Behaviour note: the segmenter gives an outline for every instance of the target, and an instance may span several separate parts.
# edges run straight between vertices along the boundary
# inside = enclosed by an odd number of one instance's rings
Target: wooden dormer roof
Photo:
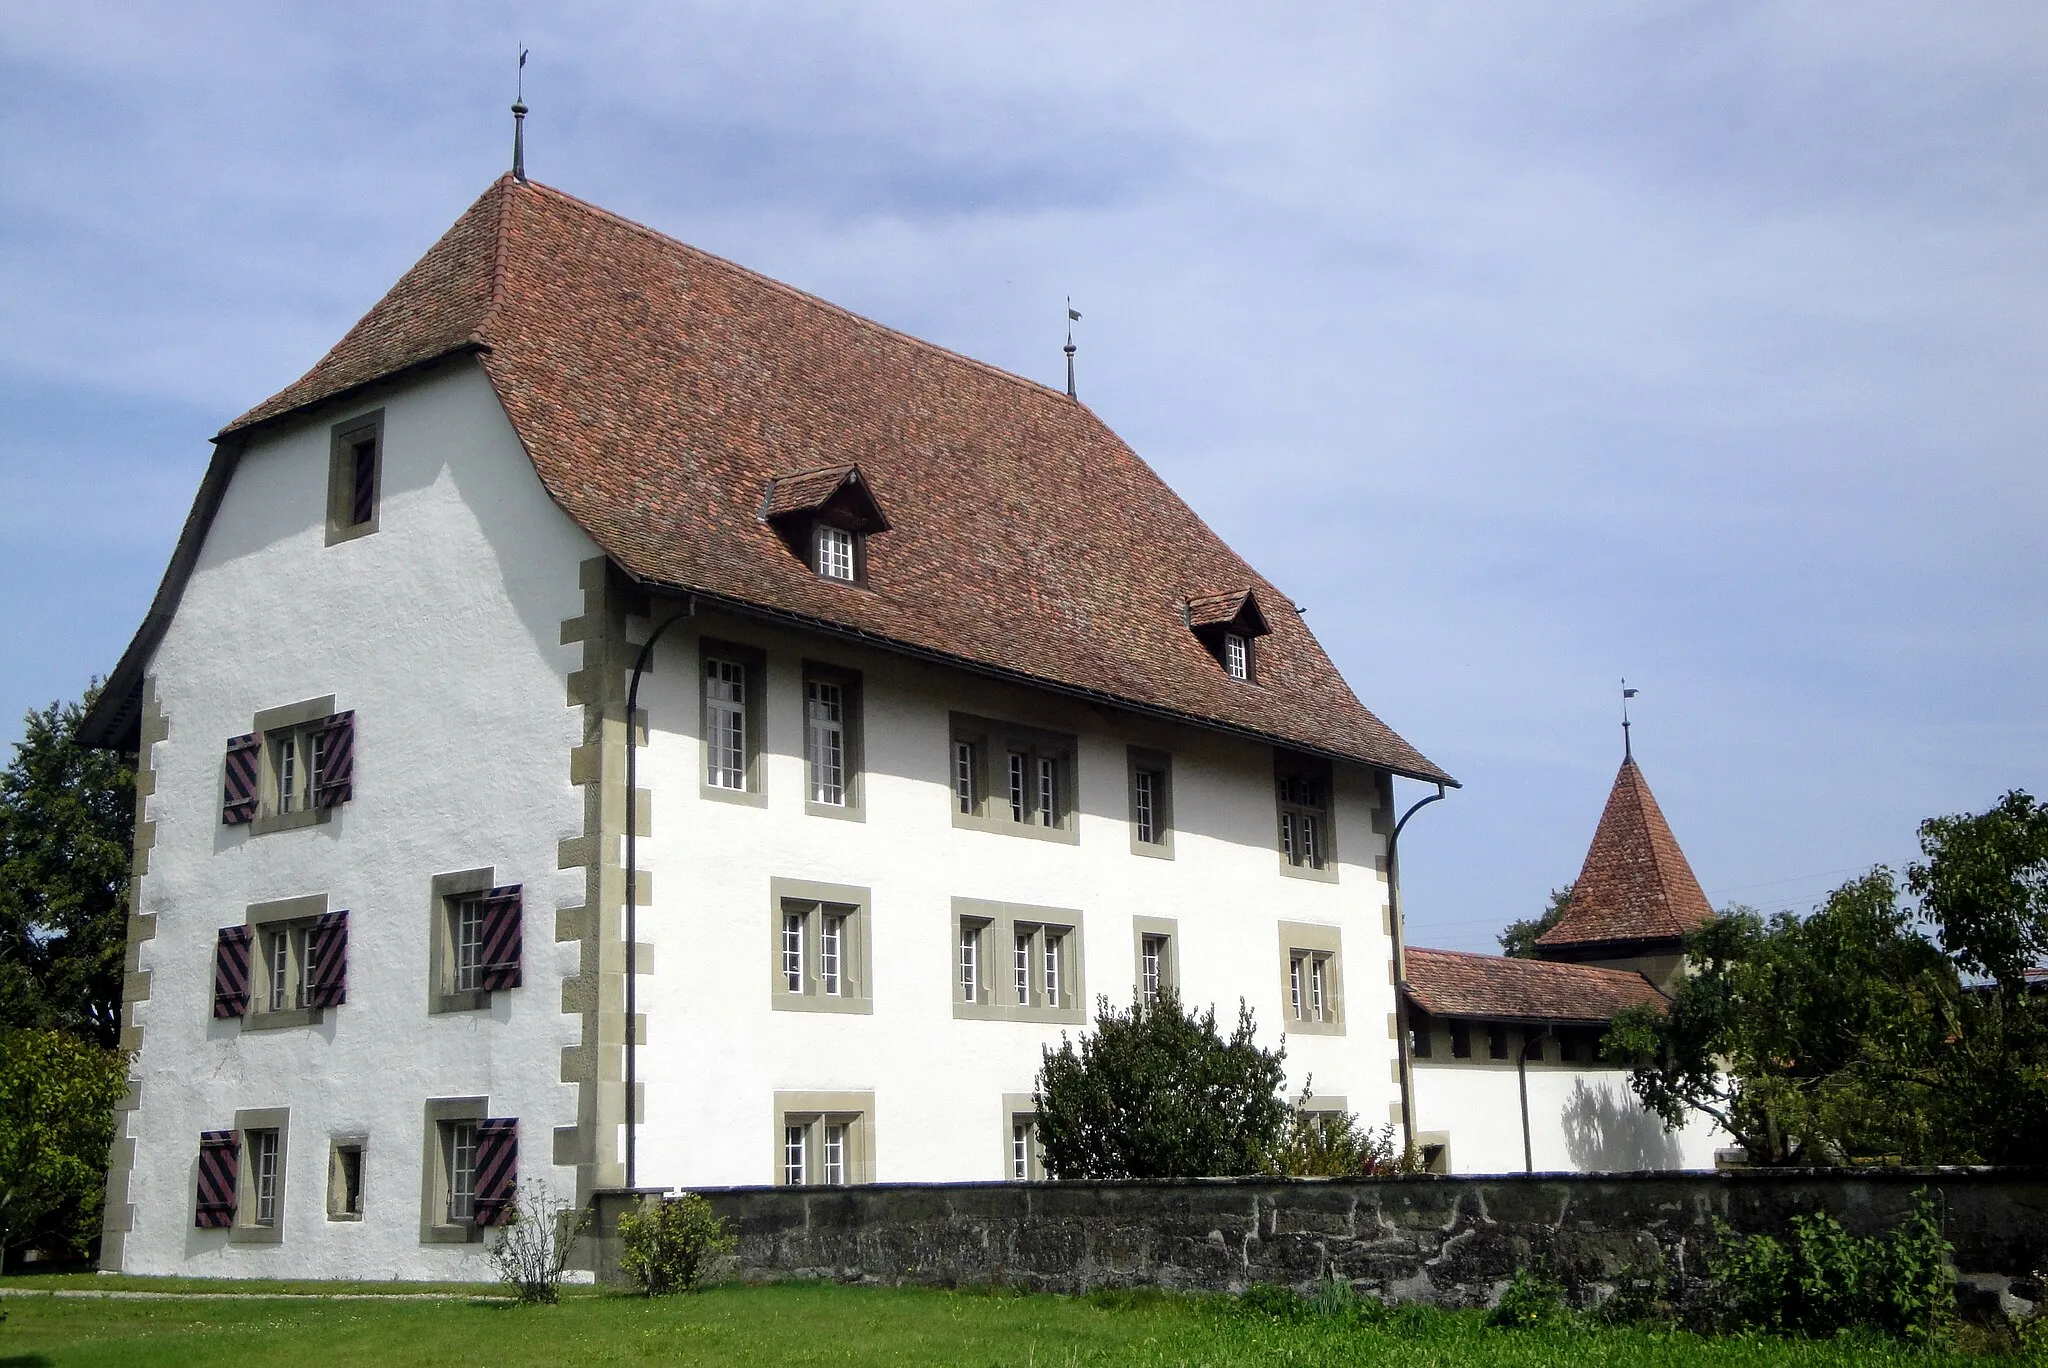
[[[428,364],[472,356],[490,379],[546,490],[618,566],[641,583],[1021,682],[1435,781],[1455,782],[1360,703],[1284,595],[1256,574],[1084,404],[1053,390],[895,331],[548,188],[507,177],[497,180],[308,374],[229,425],[185,537],[200,539],[244,439]],[[768,482],[783,472],[823,472],[854,463],[888,502],[893,531],[868,548],[864,594],[821,581],[760,515]],[[1246,585],[1270,613],[1271,640],[1255,690],[1223,677],[1177,611],[1191,585]],[[143,664],[168,621],[198,545],[182,542],[162,591],[88,726],[107,745],[132,737]]]

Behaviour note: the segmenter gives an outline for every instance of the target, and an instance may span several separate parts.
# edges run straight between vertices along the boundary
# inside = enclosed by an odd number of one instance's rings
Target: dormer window
[[[1192,596],[1181,603],[1182,618],[1191,632],[1212,655],[1228,678],[1250,684],[1257,683],[1257,657],[1255,640],[1270,631],[1253,591],[1248,588],[1236,591]]]
[[[816,530],[814,568],[821,577],[849,582],[855,581],[856,550],[854,534],[844,529],[828,525],[819,525]]]
[[[1238,632],[1226,632],[1223,637],[1223,661],[1226,672],[1233,679],[1249,681],[1250,677],[1250,643],[1248,638]]]
[[[867,579],[867,541],[870,536],[890,529],[858,465],[843,465],[775,477],[767,483],[759,516],[820,579],[865,586]]]

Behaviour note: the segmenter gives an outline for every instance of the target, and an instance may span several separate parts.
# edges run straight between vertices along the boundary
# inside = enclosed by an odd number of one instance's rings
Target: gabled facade
[[[1398,1099],[1386,850],[1394,775],[1449,780],[1356,700],[1286,598],[1237,557],[1097,418],[1071,398],[906,337],[540,186],[503,179],[303,379],[226,428],[157,599],[87,725],[97,742],[138,751],[138,834],[123,1040],[136,1064],[110,1177],[104,1267],[257,1276],[470,1277],[516,1180],[584,1200],[599,1187],[1037,1177],[1029,1095],[1041,1048],[1080,1026],[1097,994],[1124,1001],[1172,984],[1197,1003],[1246,998],[1322,1095],[1379,1116]]]

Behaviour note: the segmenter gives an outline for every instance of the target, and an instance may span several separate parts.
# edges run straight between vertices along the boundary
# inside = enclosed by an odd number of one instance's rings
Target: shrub
[[[1290,1111],[1275,1143],[1266,1153],[1264,1170],[1285,1177],[1382,1177],[1421,1171],[1420,1155],[1411,1147],[1396,1150],[1395,1127],[1390,1123],[1373,1132],[1362,1127],[1352,1112],[1308,1109],[1313,1094],[1311,1079]]]
[[[618,1224],[624,1270],[648,1296],[665,1295],[694,1288],[717,1260],[732,1253],[738,1241],[702,1196],[688,1192],[642,1211],[621,1215]]]
[[[506,1209],[488,1253],[499,1280],[507,1284],[522,1304],[553,1304],[558,1301],[559,1287],[574,1240],[582,1228],[584,1213],[568,1202],[555,1199],[544,1180],[530,1180]]]
[[[1534,1328],[1553,1323],[1563,1317],[1562,1287],[1534,1269],[1525,1266],[1518,1271],[1489,1315],[1489,1323],[1498,1327],[1516,1329]]]
[[[1826,1213],[1793,1218],[1786,1239],[1764,1234],[1739,1236],[1717,1221],[1716,1242],[1705,1254],[1713,1287],[1713,1310],[1722,1330],[1758,1330],[1776,1334],[1828,1337],[1852,1328],[1867,1328],[1923,1344],[1943,1337],[1955,1320],[1956,1300],[1950,1265],[1952,1248],[1941,1233],[1933,1197],[1924,1187],[1914,1194],[1912,1211],[1887,1237],[1859,1238]]]

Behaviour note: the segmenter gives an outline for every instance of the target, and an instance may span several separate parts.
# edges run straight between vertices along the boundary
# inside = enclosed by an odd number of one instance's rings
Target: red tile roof
[[[1435,780],[1449,778],[1360,704],[1285,596],[1255,574],[1091,410],[1062,394],[886,328],[553,190],[501,178],[308,374],[228,427],[228,437],[456,350],[475,349],[551,497],[634,577],[1024,677]],[[767,481],[778,474],[840,469],[856,461],[895,529],[869,541],[864,588],[820,579],[760,519]],[[1182,618],[1185,599],[1221,585],[1246,586],[1272,608],[1256,686],[1228,679]]]
[[[1668,1000],[1640,973],[1503,956],[1411,948],[1405,951],[1405,987],[1408,998],[1433,1016],[1470,1018],[1572,1022],[1607,1022],[1624,1008],[1639,1005],[1662,1006]]]
[[[1265,634],[1266,622],[1253,589],[1242,588],[1231,592],[1194,595],[1187,600],[1188,626],[1195,628],[1230,625],[1240,627],[1255,635]]]
[[[1630,756],[1621,765],[1563,919],[1537,939],[1538,946],[1550,951],[1599,943],[1681,939],[1714,913],[1637,765]]]

